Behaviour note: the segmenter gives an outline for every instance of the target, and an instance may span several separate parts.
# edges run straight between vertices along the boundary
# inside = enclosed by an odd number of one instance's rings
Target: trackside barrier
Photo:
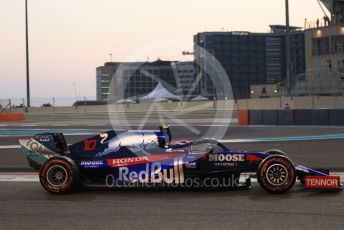
[[[294,125],[312,125],[312,110],[310,109],[301,109],[299,110],[293,110],[294,112]]]
[[[263,109],[262,114],[263,125],[277,125],[278,123],[278,113],[277,115],[278,111],[276,110],[264,110]]]
[[[278,124],[281,125],[294,125],[294,111],[292,110],[278,110],[278,115],[277,113],[278,119]]]
[[[312,125],[329,125],[329,110],[323,109],[325,110],[320,110],[321,109],[317,110],[312,110]]]
[[[329,110],[329,125],[344,125],[344,110],[340,109],[335,109],[337,110]]]
[[[344,125],[344,109],[314,109],[316,110],[308,109],[298,109],[294,110],[248,110],[248,124],[251,125]]]
[[[0,114],[0,122],[22,121],[24,120],[24,114],[20,113],[9,113],[7,114]]]
[[[249,124],[252,125],[262,125],[263,119],[263,111],[261,110],[249,110]]]
[[[239,110],[239,125],[248,125],[249,123],[249,117],[248,117],[249,115],[248,110]]]

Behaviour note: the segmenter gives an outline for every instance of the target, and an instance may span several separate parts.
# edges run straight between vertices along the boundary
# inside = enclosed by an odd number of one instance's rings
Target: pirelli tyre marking
[[[293,164],[287,157],[283,156],[274,155],[269,157],[262,161],[258,169],[257,174],[258,181],[262,188],[267,191],[273,193],[283,193],[289,190],[294,184],[296,180],[296,172],[295,168]]]
[[[72,160],[65,157],[53,157],[46,161],[41,168],[39,176],[41,184],[46,190],[52,193],[65,193],[69,192],[74,188],[78,181],[78,172],[77,167]]]

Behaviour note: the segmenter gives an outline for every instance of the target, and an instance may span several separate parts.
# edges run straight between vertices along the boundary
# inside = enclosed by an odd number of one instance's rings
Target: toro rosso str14
[[[38,134],[29,139],[19,139],[23,154],[27,159],[31,167],[39,171],[39,176],[41,184],[46,190],[52,193],[66,193],[72,191],[77,187],[100,184],[107,185],[109,178],[117,184],[128,183],[158,185],[174,184],[181,187],[189,179],[196,179],[202,183],[207,179],[221,179],[230,178],[234,181],[239,181],[240,175],[249,175],[244,182],[234,184],[239,187],[250,187],[251,177],[257,177],[258,182],[265,191],[272,193],[284,193],[291,189],[298,179],[305,188],[312,189],[322,189],[337,190],[341,189],[340,178],[335,176],[329,176],[328,172],[319,171],[294,163],[286,154],[278,150],[271,150],[263,152],[235,151],[229,149],[221,143],[213,139],[205,139],[193,141],[183,141],[170,144],[171,136],[170,132],[156,131],[115,131],[111,130],[68,146],[62,133],[48,133]]]

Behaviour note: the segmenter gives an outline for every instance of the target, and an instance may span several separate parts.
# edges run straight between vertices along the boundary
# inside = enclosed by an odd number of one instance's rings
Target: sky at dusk
[[[238,1],[230,0],[134,0],[119,1],[115,0],[29,0],[29,32],[31,92],[31,97],[74,97],[74,91],[73,82],[76,86],[78,96],[95,96],[95,85],[96,67],[110,60],[109,52],[113,54],[113,61],[153,61],[159,58],[165,60],[191,60],[193,56],[182,56],[181,52],[185,50],[193,51],[193,35],[198,32],[211,31],[235,31],[268,32],[269,24],[285,24],[284,0],[242,0]],[[26,96],[25,47],[25,0],[0,0],[0,98],[20,98]],[[322,12],[316,0],[289,0],[291,25],[303,26],[305,18],[315,21],[318,17],[322,18]]]

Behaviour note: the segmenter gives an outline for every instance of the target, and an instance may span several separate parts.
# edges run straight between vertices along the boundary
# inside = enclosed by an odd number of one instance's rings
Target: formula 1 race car
[[[264,190],[271,193],[284,193],[291,189],[298,179],[305,188],[316,189],[341,190],[340,178],[336,176],[329,176],[329,172],[322,172],[293,163],[286,154],[279,150],[270,150],[265,152],[233,151],[214,139],[205,139],[193,141],[181,141],[171,144],[171,133],[161,131],[115,131],[111,130],[68,146],[62,133],[48,133],[38,134],[31,138],[19,140],[23,154],[28,160],[30,166],[38,171],[41,184],[46,190],[52,193],[66,193],[72,191],[77,187],[91,185],[121,186],[126,185],[134,186],[155,185],[198,186],[205,187],[209,185],[212,187],[216,186],[241,187],[250,188],[251,176],[256,176],[259,183]],[[241,175],[246,175],[245,182],[240,181]]]

